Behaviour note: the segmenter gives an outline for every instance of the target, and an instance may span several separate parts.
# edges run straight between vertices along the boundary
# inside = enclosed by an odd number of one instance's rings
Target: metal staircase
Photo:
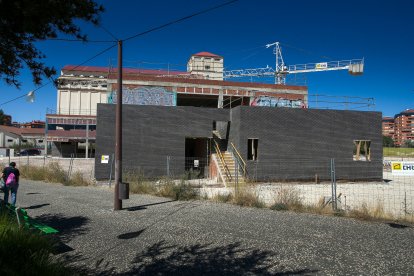
[[[236,160],[232,152],[226,151],[221,151],[217,142],[215,140],[215,146],[216,154],[213,154],[213,160],[215,160],[217,166],[218,174],[221,180],[226,187],[231,186],[237,184],[241,184],[245,183],[245,174],[236,163]]]

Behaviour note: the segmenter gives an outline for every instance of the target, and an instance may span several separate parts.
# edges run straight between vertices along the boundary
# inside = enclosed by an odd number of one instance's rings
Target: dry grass
[[[60,165],[56,162],[51,162],[47,167],[27,166],[27,165],[19,167],[19,170],[22,177],[28,179],[53,183],[61,183],[65,185],[72,186],[85,186],[92,185],[92,181],[84,177],[82,173],[78,172],[73,173],[69,178],[67,174]]]
[[[148,194],[152,195],[165,197],[170,198],[176,200],[186,200],[201,199],[200,195],[199,190],[182,180],[181,182],[177,184],[172,179],[164,178],[155,182],[148,181],[144,176],[142,172],[138,171],[129,171],[124,173],[124,177],[125,181],[130,183],[130,192],[140,194]]]
[[[212,199],[213,201],[223,203],[228,203],[232,202],[233,198],[233,194],[231,193],[223,194],[217,193]]]
[[[365,203],[363,203],[360,207],[350,210],[347,214],[347,216],[359,219],[366,220],[395,220],[396,218],[391,214],[386,213],[384,210],[384,206],[382,201],[378,201],[376,205],[374,207],[370,207]]]
[[[274,204],[269,207],[273,210],[286,210],[299,211],[303,211],[306,209],[302,202],[301,198],[300,197],[300,192],[296,189],[292,187],[281,187],[276,191],[275,200]]]
[[[233,203],[240,206],[249,207],[264,208],[267,206],[251,188],[246,187],[246,188],[241,189],[237,192],[235,194],[232,199],[232,203]]]

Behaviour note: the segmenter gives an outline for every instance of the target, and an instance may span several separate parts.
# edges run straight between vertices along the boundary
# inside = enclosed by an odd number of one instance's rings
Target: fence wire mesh
[[[394,175],[391,170],[391,163],[403,160],[400,158],[386,158],[381,165],[382,171],[379,176],[375,171],[365,169],[364,165],[369,162],[359,161],[360,167],[357,172],[359,176],[358,180],[353,179],[348,172],[352,169],[355,174],[355,167],[352,163],[334,160],[334,167],[331,159],[321,160],[301,160],[269,161],[265,163],[258,161],[248,163],[247,175],[244,179],[241,169],[232,168],[234,180],[230,181],[222,178],[219,173],[213,171],[214,161],[208,157],[189,157],[165,156],[162,161],[155,164],[149,163],[132,169],[124,163],[124,173],[139,175],[143,179],[154,183],[162,177],[196,184],[207,197],[213,197],[220,194],[234,194],[246,188],[250,190],[263,202],[269,206],[281,201],[295,200],[306,206],[323,206],[336,207],[337,211],[352,212],[358,212],[362,215],[368,214],[372,217],[391,219],[403,219],[414,222],[414,176]],[[48,166],[52,163],[58,163],[69,175],[74,172],[80,172],[87,178],[94,179],[94,159],[64,158],[48,158],[41,156],[21,156],[23,157],[0,158],[0,162],[5,166],[12,161],[16,162],[17,166],[35,166],[40,167]],[[114,179],[114,163],[109,160],[107,168],[107,180]],[[268,176],[263,177],[264,170]],[[334,171],[335,178],[331,177]],[[268,172],[274,172],[273,176]]]

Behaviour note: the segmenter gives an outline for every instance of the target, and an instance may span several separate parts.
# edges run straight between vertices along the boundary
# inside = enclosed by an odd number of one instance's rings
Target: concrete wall
[[[128,171],[143,171],[145,176],[151,177],[156,176],[163,176],[167,174],[167,156],[171,156],[170,167],[170,173],[177,175],[184,173],[185,159],[185,137],[191,137],[195,138],[212,137],[213,121],[228,121],[228,110],[211,108],[183,107],[148,106],[123,105],[123,170]],[[98,104],[96,149],[95,153],[96,159],[96,168],[95,173],[97,179],[104,179],[109,177],[110,167],[110,160],[107,164],[101,163],[102,155],[113,156],[115,147],[115,105],[109,104]]]
[[[258,146],[258,161],[248,161],[248,169],[250,176],[259,180],[284,179],[312,179],[316,173],[323,179],[330,179],[330,159],[335,157],[336,169],[336,175],[338,179],[382,179],[382,145],[381,124],[382,116],[380,112],[343,111],[339,110],[295,109],[286,108],[250,107],[240,106],[232,110],[232,123],[231,140],[235,143],[243,158],[247,159],[247,146],[249,137],[259,139]],[[358,161],[353,161],[354,140],[371,140],[371,154],[372,158],[370,162]]]

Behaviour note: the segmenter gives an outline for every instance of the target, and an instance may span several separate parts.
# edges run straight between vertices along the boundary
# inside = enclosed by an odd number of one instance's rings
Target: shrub
[[[76,186],[87,186],[91,185],[91,182],[89,180],[85,179],[82,173],[78,171],[71,176],[69,180],[64,183],[65,185]]]
[[[304,209],[304,205],[303,205],[301,200],[299,191],[292,187],[282,187],[277,190],[275,198],[275,202],[271,207],[272,210],[287,210],[300,211]]]
[[[216,194],[213,198],[214,201],[218,202],[227,203],[232,201],[233,199],[233,194],[231,193],[223,194],[217,193],[219,194]]]
[[[179,184],[175,184],[175,183],[171,181],[167,181],[166,183],[162,184],[159,190],[159,194],[158,195],[171,198],[175,200],[189,200],[198,199],[199,197],[199,192],[196,188],[192,187],[190,184],[186,184],[183,180]]]
[[[265,203],[259,199],[258,195],[251,190],[251,189],[246,188],[237,192],[234,196],[233,201],[236,205],[250,207],[262,208],[266,207]]]

